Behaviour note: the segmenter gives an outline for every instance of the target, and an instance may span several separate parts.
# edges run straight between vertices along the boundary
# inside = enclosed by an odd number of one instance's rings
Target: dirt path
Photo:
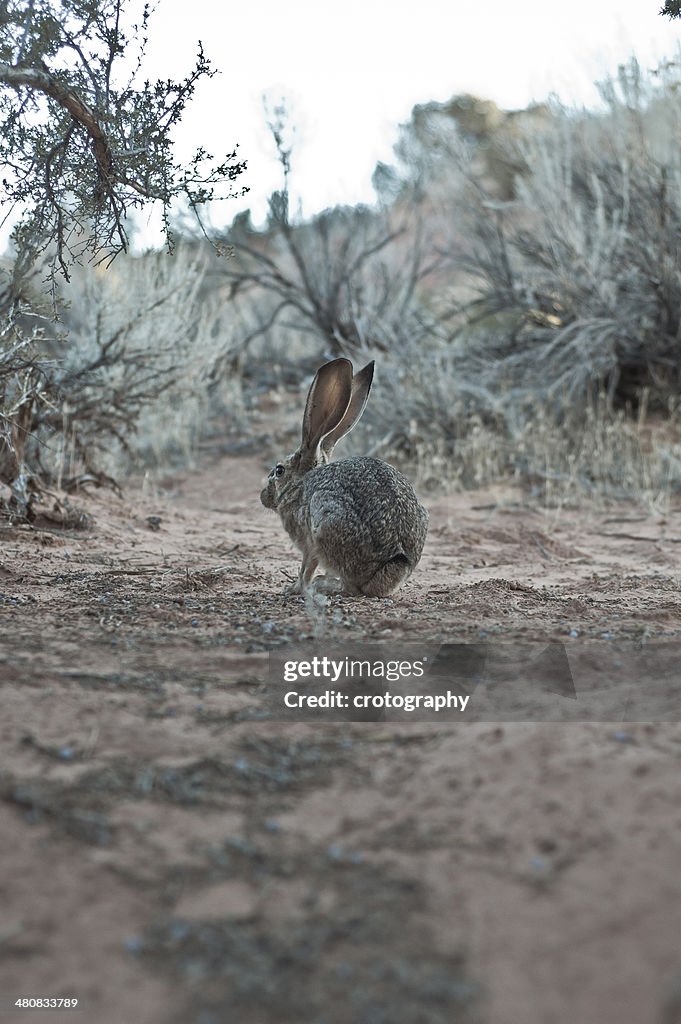
[[[432,529],[421,567],[404,591],[387,601],[335,601],[321,610],[281,595],[297,560],[276,519],[256,502],[263,471],[257,461],[230,459],[178,480],[166,496],[117,500],[107,493],[82,500],[97,522],[94,530],[65,534],[24,529],[0,530],[0,845],[0,996],[6,1009],[17,996],[76,995],[84,1014],[5,1012],[0,1021],[77,1020],[105,1024],[313,1024],[469,1024],[677,1024],[681,1019],[681,727],[677,724],[424,724],[350,723],[321,726],[277,723],[261,716],[268,648],[303,637],[454,640],[507,639],[681,640],[681,508],[663,518],[621,509],[602,514],[533,512],[492,491],[431,502]]]

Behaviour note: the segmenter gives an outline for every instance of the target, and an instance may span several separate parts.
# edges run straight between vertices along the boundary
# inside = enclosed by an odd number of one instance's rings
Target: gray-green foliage
[[[423,108],[405,129],[398,153],[402,163],[388,177],[392,194],[418,180],[438,218],[450,265],[439,286],[416,297],[429,308],[427,317],[416,307],[380,363],[373,402],[364,418],[378,450],[416,462],[424,475],[476,484],[510,473],[531,481],[623,496],[638,492],[654,496],[681,487],[681,447],[677,434],[681,391],[681,104],[679,60],[666,63],[649,76],[633,60],[601,86],[602,106],[598,111],[574,111],[557,106],[521,113],[490,135],[502,162],[503,180],[489,159],[491,145],[481,151],[464,136],[460,120],[449,115],[454,103]],[[504,172],[515,167],[511,190]]]
[[[157,320],[140,321],[149,304],[140,296],[137,311],[120,297],[120,329],[98,324],[87,347],[57,323],[70,299],[59,279],[68,281],[74,263],[106,264],[128,248],[128,213],[153,203],[161,205],[168,247],[172,251],[171,207],[192,211],[198,219],[206,202],[235,195],[235,182],[246,168],[234,150],[219,160],[200,147],[186,164],[176,159],[172,136],[200,80],[215,74],[199,43],[195,65],[184,79],[149,81],[143,73],[150,9],[125,0],[0,0],[0,215],[13,221],[13,254],[0,268],[0,482],[12,485],[14,506],[26,513],[30,504],[30,469],[53,460],[40,458],[36,440],[63,450],[67,430],[69,451],[80,453],[86,465],[95,450],[115,441],[124,447],[149,402],[172,386],[179,367],[152,334]],[[140,349],[139,337],[147,331],[147,343]]]
[[[665,4],[661,9],[659,13],[667,16],[671,19],[676,19],[681,18],[681,4],[680,0],[665,0]]]
[[[95,478],[103,471],[116,477],[133,467],[169,464],[176,458],[191,458],[209,409],[228,402],[233,419],[240,392],[232,377],[211,387],[207,372],[214,359],[217,346],[230,336],[219,301],[205,293],[205,270],[213,254],[196,246],[180,244],[172,260],[162,252],[120,257],[111,268],[74,267],[71,290],[74,299],[64,314],[65,341],[44,342],[45,355],[52,359],[55,390],[62,397],[59,403],[39,403],[34,410],[32,431],[25,454],[30,465],[39,468],[42,476],[68,487],[83,474]]]
[[[126,213],[155,200],[161,203],[170,240],[168,213],[173,202],[181,199],[196,211],[245,170],[234,151],[218,162],[202,148],[184,166],[174,156],[172,131],[184,114],[199,79],[215,74],[199,43],[195,66],[183,80],[145,81],[142,69],[150,8],[145,5],[136,24],[130,17],[128,0],[9,0],[0,6],[0,164],[2,171],[2,208],[21,213],[13,238],[20,258],[26,264],[47,245],[53,245],[56,262],[67,277],[69,262],[84,256],[113,255],[127,248]]]
[[[675,85],[679,71],[672,64],[651,81],[634,60],[601,87],[605,111],[585,114],[555,109],[553,123],[542,132],[530,134],[515,147],[524,172],[516,177],[516,199],[508,203],[489,203],[479,188],[471,192],[473,246],[463,265],[478,279],[479,295],[467,314],[483,318],[504,316],[507,329],[477,335],[488,358],[487,381],[493,386],[493,373],[515,389],[515,402],[536,403],[538,397],[578,405],[604,385],[616,399],[638,401],[642,387],[649,390],[651,402],[665,408],[681,387],[681,100]]]
[[[275,108],[269,124],[282,170],[283,188],[271,195],[267,230],[260,234],[253,229],[249,218],[237,217],[225,239],[238,254],[238,259],[223,265],[218,272],[220,282],[228,283],[234,308],[244,324],[243,347],[279,331],[286,332],[288,353],[296,346],[301,335],[316,341],[327,355],[353,354],[369,344],[380,350],[390,346],[411,309],[421,282],[440,263],[436,251],[426,256],[418,202],[376,210],[365,206],[337,206],[320,212],[307,221],[290,216],[288,185],[293,147],[287,142],[288,115],[284,105]],[[225,366],[230,353],[216,363],[216,374]]]
[[[603,105],[599,111],[573,111],[554,104],[538,119],[532,110],[492,137],[508,168],[516,167],[510,194],[496,176],[485,151],[462,147],[460,118],[450,117],[445,104],[429,112],[431,131],[416,133],[413,122],[400,149],[406,182],[426,166],[428,195],[440,198],[451,275],[440,300],[430,301],[446,343],[460,352],[459,377],[474,382],[480,395],[508,394],[514,415],[541,402],[578,407],[605,386],[615,399],[637,402],[646,387],[651,406],[666,408],[681,388],[681,106],[679,62],[669,62],[652,75],[646,75],[634,60],[601,86]]]

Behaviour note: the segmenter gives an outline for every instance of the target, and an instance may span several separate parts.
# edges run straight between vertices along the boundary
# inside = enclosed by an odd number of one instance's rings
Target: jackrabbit
[[[419,502],[409,481],[388,463],[371,457],[357,457],[330,463],[333,446],[352,429],[364,411],[372,383],[374,368],[373,360],[354,376],[351,361],[338,357],[319,368],[309,390],[303,420],[301,446],[272,469],[260,497],[264,506],[278,511],[286,530],[303,555],[299,578],[288,592],[300,593],[308,586],[320,565],[331,575],[315,580],[315,587],[339,591],[346,594],[384,597],[410,576],[420,559],[427,532],[428,514]]]

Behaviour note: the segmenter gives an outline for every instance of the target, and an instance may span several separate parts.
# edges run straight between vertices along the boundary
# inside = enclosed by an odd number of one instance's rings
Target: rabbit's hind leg
[[[315,588],[322,592],[339,594],[345,596],[361,596],[362,592],[360,585],[356,580],[362,575],[357,570],[364,567],[365,560],[362,556],[362,548],[358,541],[358,526],[352,514],[343,504],[322,496],[311,502],[310,511],[310,526],[316,554],[320,564],[327,572],[327,576],[317,577],[314,581]]]
[[[406,557],[399,554],[386,563],[365,583],[361,587],[361,593],[366,596],[379,598],[388,596],[411,575],[412,568]]]

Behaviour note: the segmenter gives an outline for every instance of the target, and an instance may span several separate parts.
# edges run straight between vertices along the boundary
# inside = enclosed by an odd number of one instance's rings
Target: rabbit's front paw
[[[302,595],[304,591],[304,587],[302,577],[298,577],[297,579],[285,587],[283,593],[284,596],[291,596]]]
[[[320,575],[313,578],[308,585],[308,590],[313,593],[331,596],[343,593],[343,587],[342,582],[339,578],[326,575]]]

